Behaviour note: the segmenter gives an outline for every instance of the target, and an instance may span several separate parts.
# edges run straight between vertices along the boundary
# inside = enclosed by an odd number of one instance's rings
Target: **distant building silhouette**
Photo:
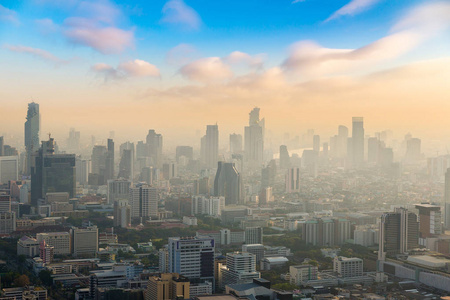
[[[25,138],[24,140],[26,152],[26,163],[25,174],[31,174],[32,155],[39,149],[40,138],[39,133],[40,135],[40,121],[39,104],[33,102],[28,104],[28,108],[27,113],[25,125]]]
[[[218,167],[215,178],[214,183],[214,196],[225,196],[225,204],[228,205],[239,204],[241,201],[241,178],[239,173],[235,167],[234,163],[218,162]]]

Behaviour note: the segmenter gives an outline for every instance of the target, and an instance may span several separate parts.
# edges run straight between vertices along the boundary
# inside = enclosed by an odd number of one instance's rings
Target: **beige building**
[[[34,257],[39,256],[39,243],[36,239],[26,236],[24,236],[18,240],[17,245],[17,255],[24,255],[28,257]]]
[[[316,280],[318,277],[318,267],[307,264],[302,265],[290,266],[289,270],[290,276],[290,282],[291,284],[300,285],[310,280]]]
[[[190,299],[190,283],[188,278],[180,275],[177,273],[163,273],[158,277],[150,277],[145,294],[145,300],[159,300],[184,299]]]
[[[70,255],[71,253],[72,244],[71,235],[69,232],[51,232],[47,233],[38,233],[36,236],[37,241],[40,243],[41,241],[45,241],[47,245],[54,247],[54,254],[57,255]]]
[[[90,227],[82,228],[75,228],[73,231],[73,255],[76,257],[93,257],[97,255],[98,249],[98,229],[95,225]]]

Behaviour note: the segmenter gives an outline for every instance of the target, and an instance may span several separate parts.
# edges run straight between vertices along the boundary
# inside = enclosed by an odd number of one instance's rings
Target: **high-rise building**
[[[442,233],[441,226],[441,207],[439,206],[426,203],[416,204],[415,206],[419,211],[419,244],[426,245],[425,239],[429,238],[434,237]]]
[[[371,163],[376,163],[380,162],[381,143],[377,137],[370,137],[368,140],[368,162]]]
[[[358,277],[363,275],[363,260],[359,258],[353,257],[354,258],[349,258],[341,256],[336,256],[333,260],[333,271],[338,274],[342,277],[345,278]]]
[[[54,248],[51,246],[46,244],[45,240],[41,242],[40,241],[39,251],[39,255],[42,260],[43,263],[46,264],[50,264],[53,260],[54,252]]]
[[[242,245],[242,251],[243,253],[246,252],[254,254],[256,257],[256,263],[259,263],[264,257],[265,248],[263,244],[246,244]]]
[[[105,146],[99,145],[95,145],[92,150],[91,161],[91,172],[88,177],[92,177],[91,173],[92,174],[96,174],[98,178],[98,185],[102,185],[106,183],[106,169],[107,153],[107,149]],[[109,178],[112,179],[114,178]]]
[[[73,255],[76,257],[95,257],[98,251],[98,229],[95,225],[90,227],[82,228],[77,228],[73,229]]]
[[[26,160],[26,166],[25,170],[26,174],[31,174],[32,156],[35,151],[38,151],[39,147],[40,139],[39,135],[40,131],[40,123],[39,104],[33,102],[28,104],[28,108],[27,113],[25,125],[25,147],[27,155]]]
[[[244,145],[245,157],[248,162],[250,166],[258,166],[263,163],[264,145],[264,119],[262,120],[259,119],[259,113],[260,109],[256,107],[249,113],[249,126],[245,126],[244,137]]]
[[[364,132],[363,117],[353,117],[352,120],[352,146],[353,166],[356,167],[360,166],[364,161]]]
[[[75,156],[74,154],[54,154],[55,148],[54,139],[51,138],[47,141],[43,141],[40,149],[33,156],[33,163],[31,169],[31,204],[35,206],[37,205],[39,199],[45,199],[47,193],[63,192],[67,192],[70,198],[75,197],[76,187],[76,179]]]
[[[186,237],[187,238],[174,237],[170,237],[168,241],[169,273],[178,273],[189,278],[192,281],[209,281],[214,283],[214,252],[215,246],[213,238]]]
[[[54,249],[53,251],[55,255],[70,255],[72,252],[72,235],[68,232],[48,232],[44,233],[40,233],[36,234],[36,240],[40,243],[45,240],[46,245],[52,246]]]
[[[230,134],[230,152],[233,154],[238,154],[242,152],[242,135],[234,133],[232,134]]]
[[[448,168],[445,174],[444,194],[444,225],[445,229],[450,229],[450,168]]]
[[[384,213],[381,217],[380,227],[379,256],[379,260],[384,260],[388,256],[407,253],[410,250],[418,247],[419,229],[419,225],[416,214],[404,208],[397,208],[394,212]]]
[[[288,169],[291,165],[290,160],[290,156],[286,145],[281,145],[280,148],[280,159],[279,157],[280,163],[280,168],[283,169]]]
[[[91,172],[91,160],[87,159],[82,159],[81,156],[77,156],[76,159],[76,181],[81,185],[86,185],[88,182],[89,175]]]
[[[3,156],[4,154],[4,137],[2,136],[0,136],[0,156]]]
[[[245,230],[245,244],[263,244],[263,228],[261,227],[246,227]]]
[[[129,205],[129,201],[125,199],[121,199],[114,202],[114,226],[119,227],[126,228],[131,226],[131,206]]]
[[[228,205],[237,204],[241,203],[241,177],[239,173],[235,167],[234,163],[218,162],[218,166],[214,182],[214,196],[221,196],[225,197],[225,204]]]
[[[271,160],[266,167],[261,169],[261,188],[263,189],[267,187],[275,185],[275,181],[277,173],[277,168],[275,160]]]
[[[155,130],[151,129],[148,133],[146,140],[147,148],[148,152],[148,156],[150,159],[151,166],[158,168],[161,168],[163,159],[162,155],[163,139],[162,135],[155,132]]]
[[[201,142],[201,159],[206,168],[212,169],[217,167],[218,157],[219,137],[218,124],[214,125],[207,125],[206,135],[202,137]]]
[[[320,152],[320,136],[318,135],[314,135],[313,138],[313,150],[317,152]]]
[[[300,192],[300,170],[298,167],[294,167],[287,170],[285,178],[285,187],[286,193],[296,193]]]
[[[129,203],[131,207],[131,219],[137,219],[143,222],[150,219],[150,218],[155,219],[158,217],[158,191],[157,189],[146,184],[141,183],[129,189]]]
[[[19,174],[19,165],[18,156],[0,156],[0,183],[8,183],[9,181],[13,181],[18,180]]]
[[[79,151],[80,147],[80,132],[75,130],[74,128],[71,128],[69,132],[69,136],[67,142],[67,148],[70,152],[75,153],[76,153]]]
[[[349,220],[343,219],[316,218],[316,219],[306,221],[302,225],[302,236],[306,243],[314,245],[325,246],[332,247],[332,246],[344,244],[350,237],[351,229]]]
[[[163,175],[164,179],[169,180],[173,178],[178,176],[178,171],[177,164],[176,164],[172,162],[171,163],[167,163],[163,164]]]
[[[105,183],[108,180],[113,179],[115,178],[114,165],[115,160],[114,159],[114,142],[112,139],[108,139],[107,142],[107,150],[106,154],[105,167],[104,179]]]
[[[411,163],[420,160],[421,156],[421,140],[418,138],[409,138],[406,142],[406,153],[405,157],[406,161]]]
[[[346,126],[340,125],[338,128],[338,132],[337,139],[336,144],[337,142],[337,157],[342,158],[346,158],[347,156],[347,147],[348,133],[348,129]]]
[[[118,177],[120,178],[124,178],[129,180],[133,180],[134,176],[134,165],[133,154],[133,150],[129,149],[124,149],[122,152],[121,159],[119,165],[119,172]]]
[[[129,189],[131,185],[131,181],[121,178],[123,179],[108,180],[107,183],[107,198],[108,204],[114,204],[115,202],[116,201],[126,199],[124,200],[128,200],[129,196]]]
[[[16,230],[16,216],[15,212],[0,212],[0,235],[7,235]]]
[[[0,213],[3,212],[11,212],[11,196],[8,194],[0,194]]]
[[[223,289],[226,285],[235,284],[239,284],[252,283],[254,279],[260,278],[260,273],[256,271],[256,255],[248,252],[233,252],[226,254],[226,266],[224,266],[220,269],[222,281],[220,285]]]

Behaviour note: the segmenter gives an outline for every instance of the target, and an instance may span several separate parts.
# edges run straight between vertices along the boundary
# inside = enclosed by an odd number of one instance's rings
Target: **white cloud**
[[[265,55],[262,54],[254,55],[253,56],[243,52],[238,51],[234,51],[227,56],[223,59],[226,63],[231,64],[238,64],[243,63],[249,66],[249,67],[258,69],[262,68],[262,67],[264,63]]]
[[[135,59],[135,60],[124,62],[119,64],[117,68],[115,68],[107,64],[103,63],[98,63],[91,67],[91,70],[98,74],[103,75],[106,81],[111,80],[124,79],[132,77],[159,77],[160,73],[159,69],[155,66],[143,60]]]
[[[168,51],[166,57],[166,62],[171,65],[176,65],[178,66],[186,64],[191,61],[195,59],[197,55],[197,51],[195,47],[189,44],[179,44]]]
[[[351,0],[350,2],[332,14],[325,22],[347,15],[354,15],[363,11],[369,8],[381,0]]]
[[[304,2],[307,0],[294,0],[290,3],[292,4],[301,3],[299,2]]]
[[[189,6],[185,4],[183,0],[169,0],[164,6],[162,10],[163,16],[161,22],[165,23],[169,23],[179,25],[184,27],[182,28],[194,29],[198,29],[201,24],[201,20],[199,15],[194,9]]]
[[[5,7],[0,4],[0,21],[4,22],[8,22],[12,23],[16,25],[20,24],[19,19],[18,21],[17,13],[13,10],[9,9]]]
[[[405,17],[401,18],[397,24],[392,27],[391,34],[362,47],[355,49],[333,49],[323,47],[314,42],[308,41],[303,41],[293,44],[289,55],[282,65],[285,70],[294,72],[306,78],[339,74],[343,72],[348,73],[354,71],[360,71],[384,61],[390,60],[408,52],[434,35],[450,27],[450,3],[439,2],[420,6],[409,12]]]
[[[179,71],[181,75],[190,80],[201,82],[210,82],[219,81],[233,77],[233,73],[227,65],[218,57],[208,57],[197,60],[182,67]]]
[[[60,58],[47,51],[41,49],[24,46],[18,45],[17,46],[11,45],[5,45],[5,48],[13,52],[19,53],[23,53],[31,55],[52,63],[59,64],[64,64],[69,62]]]
[[[59,30],[59,26],[53,22],[53,20],[46,18],[42,19],[39,19],[35,20],[35,22],[38,27],[39,31],[43,34],[50,34],[55,32]]]

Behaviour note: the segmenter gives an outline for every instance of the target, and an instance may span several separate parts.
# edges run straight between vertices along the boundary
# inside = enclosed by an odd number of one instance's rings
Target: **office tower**
[[[190,146],[177,146],[176,149],[176,161],[179,162],[179,158],[182,156],[186,157],[188,160],[192,160],[193,158],[193,148]]]
[[[380,160],[379,156],[380,156],[381,145],[379,139],[376,137],[370,137],[368,140],[368,162],[371,163],[378,163]]]
[[[294,167],[287,170],[285,178],[285,187],[286,193],[296,193],[300,192],[300,170],[298,167]]]
[[[91,172],[91,160],[87,159],[82,159],[81,156],[77,156],[76,159],[75,166],[76,164],[76,181],[81,185],[86,185],[88,182],[89,175]]]
[[[260,206],[269,204],[269,202],[273,201],[273,188],[271,187],[264,187],[266,188],[262,188],[259,198],[259,204]]]
[[[139,179],[140,179],[141,182],[144,182],[150,185],[154,184],[153,183],[153,175],[154,171],[153,167],[146,167],[142,168]]]
[[[337,157],[342,158],[346,158],[347,156],[347,147],[348,141],[347,143],[348,137],[348,129],[346,126],[340,125],[338,128],[338,133],[336,142],[337,144]]]
[[[34,160],[31,169],[31,204],[36,207],[39,199],[45,199],[47,193],[63,192],[67,192],[70,198],[75,197],[76,185],[75,154],[54,154],[54,139],[51,138],[47,141],[43,141],[40,149],[32,156]]]
[[[129,180],[133,180],[134,176],[132,175],[134,174],[133,151],[129,149],[124,149],[122,152],[121,159],[119,165],[119,170],[118,177],[120,178],[124,178]]]
[[[352,120],[352,148],[353,166],[356,167],[360,166],[364,161],[364,134],[363,117],[353,117]]]
[[[444,225],[445,229],[450,229],[450,168],[448,168],[445,174],[444,196],[444,213],[445,211],[444,217],[445,217],[444,221]]]
[[[419,210],[419,243],[422,245],[426,245],[425,239],[428,238],[434,237],[442,233],[441,226],[441,210],[440,206],[425,203],[423,204],[418,204],[414,206]]]
[[[148,156],[150,159],[151,166],[158,168],[161,168],[163,159],[162,156],[163,138],[161,134],[157,134],[153,128],[151,131],[150,129],[146,138],[147,149],[148,151]]]
[[[43,240],[48,245],[54,248],[53,252],[56,255],[70,255],[72,252],[72,238],[71,233],[67,232],[48,232],[44,233],[36,233],[36,239],[40,244]]]
[[[234,133],[232,134],[230,134],[230,152],[233,154],[238,154],[242,152],[242,135]]]
[[[98,230],[97,226],[90,226],[92,227],[78,228],[73,229],[73,253],[74,257],[95,257],[98,251]]]
[[[125,199],[127,200],[129,196],[129,189],[131,185],[131,181],[130,181],[126,179],[116,179],[114,180],[108,180],[107,185],[107,198],[108,204],[114,204],[116,201]]]
[[[95,146],[94,146],[92,150],[91,161],[91,169],[92,173],[89,173],[89,180],[94,176],[98,177],[98,181],[97,185],[102,185],[106,183],[106,173],[107,153],[107,149],[105,146],[97,145]],[[114,178],[109,178],[112,179]]]
[[[75,130],[74,128],[71,128],[69,132],[69,136],[67,142],[67,148],[69,152],[76,153],[80,150],[80,132]]]
[[[313,150],[317,152],[320,152],[320,136],[318,135],[314,135],[313,138]]]
[[[256,257],[256,263],[259,263],[264,257],[265,248],[263,244],[246,244],[242,245],[242,251],[243,253],[247,252],[255,255]]]
[[[263,228],[261,227],[249,227],[245,228],[245,244],[263,244]]]
[[[191,299],[190,294],[190,284],[189,279],[183,276],[176,273],[163,273],[156,276],[150,277],[147,286],[145,293],[145,300],[174,300]]]
[[[384,168],[391,167],[393,163],[393,157],[394,157],[392,148],[381,148],[379,154],[379,159],[380,165]]]
[[[129,205],[129,201],[125,199],[121,199],[114,202],[114,225],[115,227],[119,227],[126,228],[131,226],[131,206]]]
[[[308,264],[303,264],[301,265],[290,266],[289,268],[290,280],[290,283],[295,285],[300,286],[307,283],[308,281],[313,280],[317,280],[318,278],[318,268],[319,267]]]
[[[322,150],[323,157],[328,158],[329,146],[329,144],[327,143],[323,143]]]
[[[406,150],[406,155],[405,157],[406,161],[411,163],[416,162],[421,159],[421,140],[417,138],[409,138],[406,142],[407,147]]]
[[[11,212],[11,196],[8,194],[0,194],[0,213],[5,212]]]
[[[112,139],[108,139],[107,142],[107,149],[105,163],[105,168],[104,179],[105,183],[108,180],[113,179],[115,178],[114,173],[115,175],[114,168],[114,142]]]
[[[36,257],[39,253],[39,247],[40,243],[35,239],[31,237],[27,236],[23,236],[18,240],[17,245],[17,254],[18,256],[23,255],[27,257],[32,257],[30,258]]]
[[[164,179],[169,180],[173,178],[178,176],[177,171],[177,165],[174,163],[167,163],[163,164],[163,175]]]
[[[0,136],[0,156],[3,156],[4,154],[4,137],[2,136]]]
[[[54,248],[51,246],[46,244],[45,240],[41,242],[40,241],[39,252],[39,256],[44,264],[50,264],[53,260],[54,252]]]
[[[218,124],[214,125],[207,125],[206,135],[202,137],[201,142],[201,158],[202,162],[206,168],[212,169],[217,167],[218,157],[219,133],[218,128]]]
[[[0,212],[0,235],[7,235],[16,230],[16,216],[15,212]]]
[[[136,158],[143,158],[148,156],[148,149],[146,143],[145,143],[142,141],[138,141],[136,145]]]
[[[226,254],[226,266],[222,266],[220,270],[222,274],[222,281],[220,285],[223,289],[227,285],[235,284],[239,284],[252,283],[253,279],[260,278],[260,273],[256,271],[256,257],[254,254],[247,252],[233,252]]]
[[[283,169],[288,169],[290,166],[291,165],[290,160],[290,156],[286,145],[281,145],[280,148],[280,168]]]
[[[129,203],[131,207],[131,215],[132,219],[136,219],[141,222],[151,219],[156,219],[158,216],[158,192],[156,188],[151,187],[147,184],[140,183],[133,187],[129,188]]]
[[[271,160],[268,165],[264,168],[261,169],[261,189],[271,186],[273,186],[275,182],[277,172],[277,168],[275,160]]]
[[[28,104],[28,108],[27,113],[25,125],[25,138],[24,142],[27,155],[26,158],[26,166],[25,171],[27,175],[31,174],[32,156],[35,151],[38,151],[39,147],[40,139],[39,135],[40,131],[40,123],[39,104],[33,102]]]
[[[230,205],[237,204],[241,203],[241,178],[239,173],[235,167],[234,163],[218,162],[218,167],[215,178],[214,183],[214,196],[225,196],[225,205]]]
[[[379,259],[384,260],[388,256],[392,256],[398,254],[402,254],[406,253],[410,250],[418,247],[419,229],[419,225],[416,214],[411,212],[404,208],[396,208],[395,212],[385,213],[381,216],[380,229],[379,254]]]
[[[18,156],[0,156],[0,183],[8,183],[9,181],[13,181],[18,180],[19,174],[19,165]]]
[[[214,256],[215,244],[213,238],[185,237],[169,237],[168,242],[169,272],[176,273],[188,277],[191,281],[209,281],[214,283]]]
[[[341,277],[346,278],[363,276],[363,260],[359,258],[353,257],[354,258],[349,258],[341,256],[336,256],[333,260],[333,271],[341,276]]]
[[[249,126],[245,126],[244,137],[244,148],[246,161],[248,161],[251,166],[258,166],[263,163],[264,143],[264,128],[263,123],[259,119],[259,108],[255,107],[249,114]]]

